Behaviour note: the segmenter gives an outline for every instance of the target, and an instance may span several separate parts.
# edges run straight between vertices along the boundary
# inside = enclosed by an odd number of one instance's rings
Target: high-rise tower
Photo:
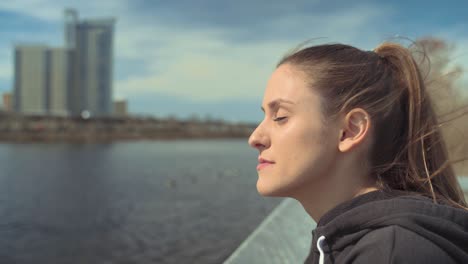
[[[111,18],[107,19],[99,19],[78,21],[76,12],[72,10],[67,10],[65,14],[66,22],[66,26],[65,38],[66,46],[73,50],[72,54],[73,68],[73,84],[71,87],[69,100],[71,113],[75,115],[108,116],[113,114],[112,94],[113,64],[113,38],[115,19]]]

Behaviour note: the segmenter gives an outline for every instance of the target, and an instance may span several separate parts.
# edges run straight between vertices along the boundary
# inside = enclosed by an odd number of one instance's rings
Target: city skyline
[[[109,116],[113,115],[113,47],[115,18],[108,18],[80,19],[77,11],[73,9],[64,9],[63,14],[64,33],[63,31],[64,43],[62,47],[51,47],[44,45],[31,44],[15,45],[14,52],[14,86],[13,93],[14,111],[23,114],[69,116],[81,116],[87,118],[94,116]]]
[[[328,2],[310,1],[297,1],[293,4],[279,1],[267,1],[224,3],[205,1],[201,3],[183,2],[157,2],[149,4],[145,2],[108,1],[73,4],[71,0],[63,2],[36,0],[0,3],[0,22],[4,25],[2,29],[3,40],[0,44],[0,92],[10,91],[12,82],[12,44],[31,41],[49,44],[53,46],[63,45],[60,22],[63,18],[63,9],[67,7],[75,8],[85,17],[117,17],[115,48],[115,66],[114,83],[115,99],[128,99],[130,112],[161,116],[172,114],[183,117],[195,113],[202,117],[208,115],[229,120],[258,121],[263,117],[260,108],[263,90],[276,62],[289,50],[304,40],[315,39],[313,43],[341,42],[370,50],[381,42],[397,35],[415,39],[429,35],[441,38],[457,45],[453,63],[468,66],[467,52],[468,42],[466,16],[463,11],[468,5],[460,0],[434,4],[397,1],[390,3],[379,1]],[[467,82],[466,73],[461,80]]]

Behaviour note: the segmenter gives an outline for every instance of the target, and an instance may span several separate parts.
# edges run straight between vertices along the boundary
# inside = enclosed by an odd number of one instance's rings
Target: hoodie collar
[[[330,210],[322,216],[318,223],[317,222],[317,227],[325,226],[331,221],[343,213],[350,210],[354,208],[370,202],[387,199],[392,198],[398,195],[402,195],[406,193],[400,192],[391,192],[380,190],[372,191],[358,196],[348,201],[342,203]]]
[[[441,204],[434,204],[431,199],[423,196],[401,191],[382,191],[380,190],[367,193],[354,198],[337,206],[325,214],[320,220],[316,228],[313,232],[313,245],[317,243],[317,237],[326,236],[326,244],[324,251],[341,248],[350,244],[354,243],[367,233],[375,229],[391,225],[398,225],[413,231],[424,236],[430,237],[435,233],[454,233],[454,239],[468,239],[468,211]],[[441,224],[445,229],[441,231]]]

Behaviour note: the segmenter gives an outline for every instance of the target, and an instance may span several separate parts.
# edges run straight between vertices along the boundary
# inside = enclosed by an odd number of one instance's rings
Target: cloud
[[[343,10],[326,14],[292,15],[276,18],[270,26],[278,36],[274,37],[258,38],[254,41],[235,41],[239,34],[238,30],[223,29],[218,28],[180,29],[176,30],[163,23],[158,23],[147,25],[133,26],[133,22],[124,19],[117,29],[116,44],[117,57],[145,61],[146,70],[144,74],[136,74],[122,78],[117,77],[116,90],[119,94],[127,95],[154,92],[161,92],[188,97],[194,100],[210,99],[215,100],[225,98],[259,97],[270,74],[279,58],[287,51],[303,40],[318,36],[330,37],[320,41],[328,42],[333,41],[371,45],[376,44],[379,36],[376,31],[371,30],[369,36],[375,37],[359,37],[366,36],[364,27],[377,18],[381,19],[384,11],[377,8],[363,6],[350,10]],[[299,33],[285,37],[290,31],[298,31]],[[325,25],[318,28],[312,25]],[[357,33],[360,27],[364,28]],[[264,27],[263,31],[270,30]],[[254,26],[253,32],[257,32]],[[309,30],[297,30],[304,28]]]
[[[112,16],[125,14],[125,11],[128,10],[127,1],[123,0],[103,1],[89,1],[78,3],[76,1],[68,0],[60,1],[60,4],[53,0],[20,0],[16,1],[0,1],[0,10],[4,10],[21,14],[36,18],[45,21],[61,22],[64,15],[64,8],[73,7],[77,9],[87,17],[90,16]]]
[[[11,46],[7,46],[7,45],[4,46],[0,45],[0,58],[2,58],[0,61],[0,79],[9,79],[13,74],[13,63]]]
[[[12,75],[12,66],[7,64],[0,64],[0,79],[7,79],[11,77]]]
[[[115,52],[114,89],[115,97],[126,98],[166,94],[201,102],[237,98],[260,98],[268,78],[279,58],[287,51],[302,41],[313,38],[322,37],[317,43],[330,42],[344,42],[365,49],[371,49],[383,40],[397,33],[400,27],[391,19],[397,10],[385,4],[354,3],[340,6],[333,2],[321,3],[317,1],[299,1],[294,5],[281,1],[235,1],[236,4],[216,1],[160,1],[156,2],[140,1],[98,1],[83,3],[71,1],[62,1],[60,6],[49,0],[26,0],[0,2],[0,10],[6,10],[35,18],[47,24],[62,26],[63,8],[69,6],[77,9],[81,17],[100,17],[113,16],[117,17],[115,37]],[[5,78],[11,71],[4,70],[0,74],[0,78]],[[11,69],[12,65],[0,64],[0,69]],[[62,39],[62,32],[54,32],[56,39]],[[40,38],[36,35],[32,35],[31,40]]]
[[[438,37],[444,40],[447,40],[448,43],[454,45],[454,50],[452,51],[449,66],[450,68],[460,66],[462,69],[462,74],[456,81],[456,86],[464,92],[465,96],[468,96],[468,38],[466,35],[466,28],[468,27],[468,23],[460,23],[455,25],[448,29],[441,28],[432,36]]]
[[[261,91],[265,84],[267,79],[280,55],[288,46],[287,44],[240,45],[236,46],[228,44],[219,39],[211,38],[205,35],[200,34],[196,36],[187,36],[181,37],[170,45],[154,51],[139,50],[147,54],[146,63],[149,70],[149,74],[136,75],[120,80],[116,84],[117,91],[126,94],[154,92],[162,92],[192,98],[193,100],[259,96]]]
[[[460,77],[456,82],[457,87],[463,91],[464,95],[468,97],[468,42],[468,38],[463,39],[465,40],[456,41],[457,45],[455,51],[454,50],[453,62],[451,62],[455,65],[458,65],[462,67],[463,74]]]
[[[61,7],[52,1],[38,0],[21,1],[0,3],[0,8],[34,17],[61,25],[64,5],[75,6],[83,17],[104,16],[118,16],[115,38],[115,91],[117,95],[127,97],[131,95],[152,92],[163,92],[190,98],[194,100],[211,99],[253,97],[260,96],[267,79],[279,57],[296,44],[306,39],[316,37],[329,37],[329,41],[362,42],[357,36],[364,35],[358,28],[363,28],[377,18],[382,19],[383,12],[380,8],[365,5],[322,13],[310,12],[310,8],[316,6],[315,2],[303,1],[299,3],[300,8],[279,1],[270,3],[239,3],[229,8],[217,7],[216,1],[203,1],[201,10],[189,8],[195,4],[189,1],[176,4],[159,3],[151,6],[134,4],[128,5],[126,1],[100,1],[77,5],[70,1],[63,2]],[[208,17],[203,23],[196,23],[200,17]]]

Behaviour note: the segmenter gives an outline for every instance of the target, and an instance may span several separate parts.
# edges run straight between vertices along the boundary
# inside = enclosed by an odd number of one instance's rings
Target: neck
[[[292,197],[299,201],[307,212],[317,223],[324,214],[338,205],[346,201],[358,196],[378,189],[375,183],[370,179],[368,170],[363,168],[359,168],[353,160],[349,160],[348,162],[341,162],[341,165],[335,163],[334,169],[329,171],[318,180],[302,186]]]

